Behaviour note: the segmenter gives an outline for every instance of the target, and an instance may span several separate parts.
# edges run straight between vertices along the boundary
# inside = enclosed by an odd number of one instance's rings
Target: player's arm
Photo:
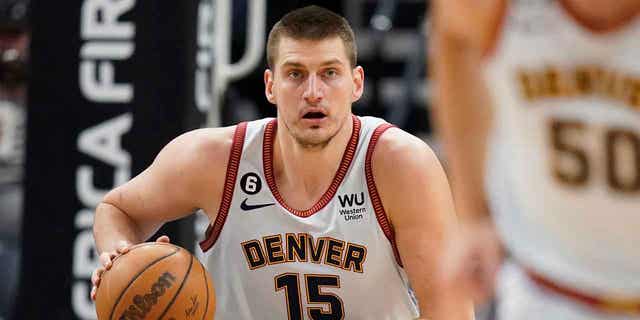
[[[176,138],[163,148],[149,167],[133,179],[109,192],[98,206],[95,213],[94,235],[98,252],[112,252],[124,245],[144,242],[166,222],[178,219],[193,213],[197,209],[204,209],[213,220],[217,211],[224,181],[226,168],[231,145],[234,127],[194,130]]]
[[[431,320],[446,319],[457,320],[473,318],[473,307],[469,295],[450,283],[451,277],[446,276],[442,263],[447,253],[455,244],[457,237],[457,222],[449,185],[437,158],[428,146],[421,140],[397,128],[391,128],[382,135],[374,152],[372,163],[375,181],[385,210],[395,231],[396,243],[405,269],[419,302],[422,318]]]
[[[494,229],[488,215],[489,211],[486,200],[484,177],[488,135],[492,116],[491,103],[482,70],[485,61],[495,43],[501,16],[507,4],[507,0],[435,0],[433,4],[431,20],[433,26],[429,35],[429,63],[435,85],[434,104],[431,109],[436,131],[443,144],[447,162],[447,172],[451,182],[456,208],[460,218],[465,240],[459,251],[452,253],[448,263],[458,279],[472,291],[476,302],[485,302],[492,293],[495,275],[501,259],[501,249]]]
[[[437,133],[443,143],[456,206],[462,218],[483,218],[488,212],[485,198],[483,178],[488,131],[491,124],[491,110],[489,97],[482,71],[485,56],[493,44],[499,17],[500,6],[507,0],[438,0],[433,3],[432,17],[433,27],[429,36],[429,63],[435,85],[434,103],[432,113]]]

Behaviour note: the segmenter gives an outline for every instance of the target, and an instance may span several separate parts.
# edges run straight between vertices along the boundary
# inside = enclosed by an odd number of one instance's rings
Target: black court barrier
[[[206,116],[196,107],[195,94],[198,7],[200,1],[84,0],[32,1],[32,38],[27,130],[26,188],[22,246],[22,269],[17,303],[13,319],[95,319],[95,308],[89,297],[91,287],[90,276],[98,264],[92,232],[94,209],[107,191],[131,178],[148,166],[162,147],[173,138],[186,130],[202,126]],[[193,249],[193,221],[168,224],[162,232],[170,235],[177,244]]]

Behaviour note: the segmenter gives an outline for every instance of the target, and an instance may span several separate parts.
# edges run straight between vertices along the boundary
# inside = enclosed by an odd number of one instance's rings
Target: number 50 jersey
[[[495,47],[486,64],[487,84],[493,94],[495,128],[488,163],[488,180],[495,219],[507,246],[520,262],[560,284],[603,296],[640,297],[640,190],[640,58],[640,17],[613,28],[596,30],[575,17],[565,1],[552,1],[509,1]]]
[[[329,188],[317,203],[309,209],[302,211],[289,207],[278,192],[272,167],[273,145],[277,123],[273,118],[238,124],[229,162],[221,207],[217,217],[207,232],[207,239],[200,244],[203,250],[211,249],[207,265],[214,278],[217,306],[216,319],[309,319],[389,319],[414,319],[418,317],[418,309],[408,284],[406,275],[400,264],[392,230],[387,220],[374,183],[371,168],[371,154],[379,137],[390,125],[377,118],[353,116],[353,132],[337,172]]]

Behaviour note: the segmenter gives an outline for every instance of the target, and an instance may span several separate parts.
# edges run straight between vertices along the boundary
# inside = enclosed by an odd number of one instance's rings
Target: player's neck
[[[591,25],[604,29],[608,26],[615,26],[619,25],[640,12],[640,0],[617,0],[613,1],[593,0],[559,0],[581,20]]]
[[[301,145],[292,137],[288,135],[284,128],[277,130],[274,147],[273,162],[273,168],[279,190],[288,201],[288,190],[293,190],[305,199],[318,200],[328,188],[340,165],[344,151],[350,140],[353,128],[353,122],[349,118],[340,130],[324,148],[315,148],[311,149]],[[294,206],[294,203],[289,203]]]

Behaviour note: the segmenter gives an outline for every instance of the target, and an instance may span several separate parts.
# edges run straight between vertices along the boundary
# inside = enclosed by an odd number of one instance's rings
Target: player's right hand
[[[495,288],[496,276],[503,262],[504,253],[494,226],[488,216],[472,222],[461,222],[461,238],[454,250],[450,250],[445,260],[445,270],[448,270],[447,274],[448,280],[463,291],[468,293],[473,298],[475,305],[483,305],[493,297]]]
[[[108,251],[103,252],[99,257],[100,265],[93,273],[91,279],[93,286],[90,295],[91,299],[95,301],[97,290],[102,276],[105,271],[110,269],[112,265],[113,260],[117,257],[128,252],[133,244],[124,240],[114,251],[106,252]],[[159,237],[156,241],[157,242],[169,243],[170,241],[169,237],[165,235]]]

